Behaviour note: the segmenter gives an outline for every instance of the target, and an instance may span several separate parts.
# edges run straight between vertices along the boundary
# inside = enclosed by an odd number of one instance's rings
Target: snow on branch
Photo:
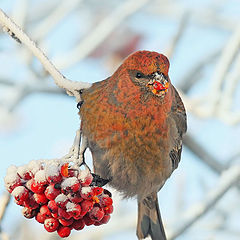
[[[6,193],[5,193],[1,196],[0,201],[0,225],[1,223],[3,218],[6,211],[6,209],[9,203],[10,199],[10,194]]]
[[[55,84],[61,88],[65,89],[68,94],[71,95],[75,96],[78,102],[80,99],[79,90],[82,89],[90,87],[91,85],[90,83],[80,82],[75,82],[68,79],[60,73],[43,52],[37,47],[35,42],[29,38],[23,30],[10,18],[4,13],[2,9],[0,9],[0,23],[2,26],[4,31],[8,32],[11,36],[19,42],[25,44],[29,50],[33,53],[33,55],[37,57],[42,64],[45,69],[53,78],[55,82]]]

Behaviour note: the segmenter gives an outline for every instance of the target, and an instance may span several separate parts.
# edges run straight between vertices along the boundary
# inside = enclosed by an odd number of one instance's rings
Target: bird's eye
[[[136,73],[136,78],[142,78],[143,76],[143,74],[139,72]]]

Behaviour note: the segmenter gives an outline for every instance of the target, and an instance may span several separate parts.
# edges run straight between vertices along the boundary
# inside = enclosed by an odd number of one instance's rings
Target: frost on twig
[[[7,192],[3,194],[0,199],[0,225],[1,223],[5,213],[10,200],[10,194],[8,194]]]
[[[10,36],[16,41],[21,44],[22,43],[18,37],[16,37],[15,33],[11,31],[11,30],[4,26],[3,29],[3,31],[9,34],[9,36]]]
[[[37,47],[35,42],[28,37],[22,30],[19,26],[17,26],[0,8],[0,23],[4,29],[6,29],[13,34],[15,38],[19,39],[22,43],[26,45],[29,50],[36,56],[43,65],[43,66],[48,73],[52,76],[57,86],[66,90],[66,92],[70,95],[75,96],[77,101],[80,101],[80,97],[79,90],[90,87],[92,85],[91,84],[83,82],[75,82],[68,79],[62,75],[50,61],[44,53]]]
[[[5,192],[0,198],[0,239],[4,240],[8,240],[9,238],[8,234],[6,234],[6,233],[2,231],[2,227],[1,226],[4,215],[5,217],[6,211],[6,210],[10,201],[11,196],[10,195],[9,193]]]

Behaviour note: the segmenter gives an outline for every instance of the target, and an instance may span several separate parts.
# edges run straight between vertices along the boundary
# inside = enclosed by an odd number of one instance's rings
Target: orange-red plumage
[[[180,160],[182,143],[182,135],[186,130],[186,116],[184,107],[178,93],[172,85],[168,76],[169,63],[167,58],[163,55],[155,52],[143,51],[139,51],[129,56],[111,77],[101,82],[94,83],[91,88],[84,90],[82,94],[83,104],[80,110],[82,134],[87,137],[89,147],[92,153],[95,171],[103,178],[111,179],[110,184],[122,193],[127,197],[137,196],[139,204],[139,211],[138,236],[142,237],[149,233],[153,239],[165,239],[164,231],[162,228],[160,213],[156,204],[152,208],[146,205],[151,205],[151,202],[157,201],[157,193],[163,185],[166,180],[177,166]],[[153,83],[157,83],[162,84],[158,91],[153,91]],[[156,219],[151,219],[151,210]],[[142,214],[146,211],[146,220]],[[141,224],[148,226],[142,228]],[[154,222],[158,227],[150,223]],[[144,205],[144,201],[149,203]]]

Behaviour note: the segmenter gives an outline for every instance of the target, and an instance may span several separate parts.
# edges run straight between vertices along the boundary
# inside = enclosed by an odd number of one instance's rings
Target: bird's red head
[[[159,96],[164,96],[168,89],[170,84],[170,80],[168,76],[169,64],[167,57],[162,54],[156,52],[146,51],[137,51],[125,59],[122,65],[123,69],[127,70],[133,83],[148,91],[150,90],[154,95]]]

